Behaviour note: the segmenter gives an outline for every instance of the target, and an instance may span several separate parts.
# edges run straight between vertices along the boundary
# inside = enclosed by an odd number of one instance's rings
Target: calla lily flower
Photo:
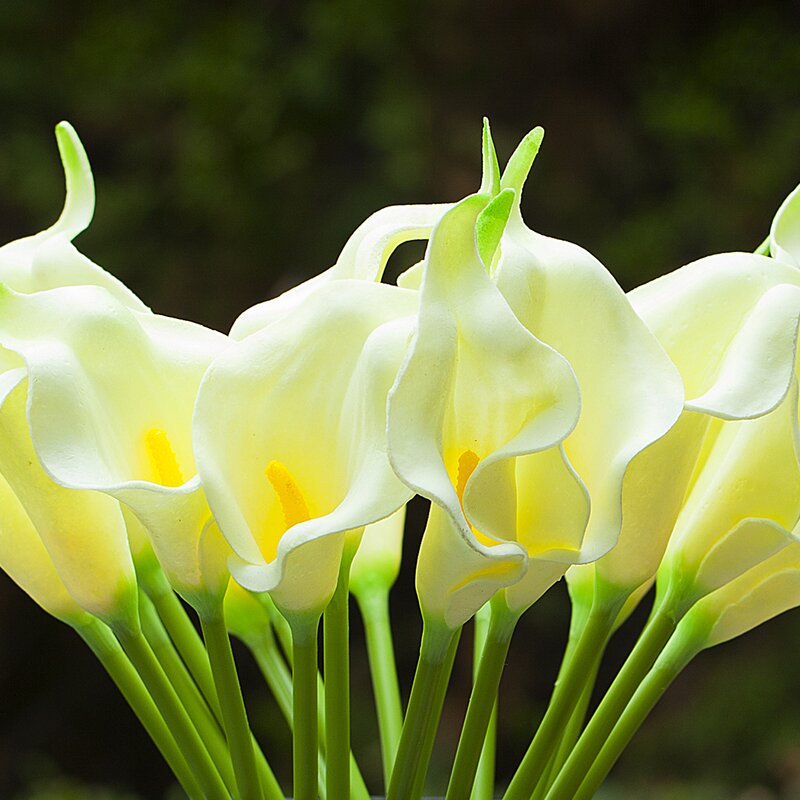
[[[650,517],[662,521],[648,545],[637,550],[641,574],[659,563],[673,526],[675,526],[660,573],[660,591],[665,591],[668,581],[686,583],[683,607],[772,554],[789,540],[776,532],[775,526],[791,529],[800,510],[797,493],[797,462],[792,443],[796,436],[797,399],[794,389],[800,298],[800,276],[795,269],[761,256],[731,253],[703,259],[631,292],[632,303],[666,350],[682,375],[687,399],[683,416],[670,434],[643,454],[643,461],[632,475],[630,499],[650,507]],[[661,500],[645,487],[660,486]],[[633,479],[643,488],[638,501]],[[654,513],[652,502],[659,503],[662,513]],[[735,560],[722,569],[725,558]]]
[[[520,143],[503,172],[499,187],[514,189],[514,202],[491,266],[492,278],[522,324],[567,359],[575,373],[581,392],[581,416],[575,428],[563,444],[566,457],[591,496],[591,509],[584,540],[574,562],[594,561],[627,534],[627,518],[619,497],[631,462],[670,429],[680,414],[683,394],[679,375],[656,340],[635,313],[621,288],[598,260],[577,245],[538,234],[526,227],[520,212],[521,192],[542,140],[543,130],[536,128]],[[526,482],[518,479],[518,491],[538,498],[555,492],[550,476],[537,474]],[[499,509],[488,503],[480,508],[468,501],[468,512],[479,529],[496,528]],[[523,608],[537,598],[522,583],[505,591],[509,604]],[[553,571],[554,580],[562,575],[568,564]],[[555,510],[556,518],[566,512],[564,508]]]
[[[50,613],[62,620],[77,624],[81,618],[78,609],[98,617],[114,627],[122,626],[131,631],[139,630],[136,578],[128,546],[126,529],[119,505],[114,499],[96,492],[82,492],[60,487],[44,471],[35,454],[26,416],[28,380],[24,369],[14,369],[0,375],[0,507],[3,516],[0,562],[13,579]]]
[[[133,309],[143,312],[149,310],[124,284],[80,253],[71,241],[89,226],[94,213],[95,197],[93,178],[85,151],[75,131],[68,122],[60,122],[55,131],[66,180],[66,199],[62,213],[54,225],[38,234],[12,242],[0,248],[0,280],[16,292],[30,293],[67,285],[95,285],[104,287],[120,302]]]
[[[191,419],[197,387],[210,361],[228,344],[227,337],[194,324],[133,310],[99,286],[72,286],[27,295],[0,288],[0,341],[23,358],[29,377],[28,415],[35,452],[50,476],[63,487],[108,493],[129,507],[149,533],[154,549],[173,587],[195,607],[221,603],[228,579],[226,562],[229,551],[214,524],[195,470],[191,439]]]
[[[769,252],[772,257],[781,262],[800,269],[800,185],[783,201],[773,220],[770,231],[769,244]]]
[[[445,214],[434,230],[427,254],[420,298],[418,327],[410,351],[390,395],[388,425],[390,457],[396,472],[411,489],[433,501],[418,560],[417,588],[423,613],[456,630],[500,588],[520,580],[531,555],[568,563],[579,554],[588,500],[558,445],[576,424],[580,403],[577,385],[569,363],[520,325],[483,266],[490,260],[514,197],[508,191],[491,202],[487,195],[472,195]],[[539,474],[548,471],[559,496],[549,498],[554,504],[564,502],[574,511],[566,523],[543,530],[536,525],[551,512],[547,502],[535,504],[517,493],[518,473]],[[491,528],[473,529],[464,509],[478,506],[495,504],[503,519]],[[551,581],[532,568],[529,579],[534,584]]]
[[[229,565],[234,578],[247,589],[269,592],[284,612],[313,616],[323,610],[336,586],[345,534],[388,516],[407,501],[411,494],[392,473],[386,454],[385,433],[386,396],[405,352],[417,302],[414,292],[361,280],[337,280],[321,286],[282,320],[234,344],[214,361],[200,387],[194,419],[194,443],[198,467],[210,504],[222,532],[236,555]]]

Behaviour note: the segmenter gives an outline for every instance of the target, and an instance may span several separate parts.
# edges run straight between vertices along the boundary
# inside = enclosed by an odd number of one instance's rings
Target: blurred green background
[[[796,2],[647,3],[630,0],[512,0],[508,2],[345,0],[338,2],[59,2],[6,0],[0,7],[0,241],[15,239],[50,224],[59,212],[64,188],[51,127],[63,117],[75,124],[89,152],[97,182],[98,208],[92,228],[77,241],[82,251],[123,279],[156,310],[226,330],[241,310],[332,264],[348,235],[369,213],[387,204],[455,200],[479,184],[481,116],[489,115],[502,162],[528,128],[541,123],[548,134],[523,198],[525,218],[534,230],[580,243],[601,258],[626,289],[711,252],[755,249],[781,200],[800,180],[800,5]],[[800,798],[800,618],[794,613],[701,657],[671,689],[614,773],[604,797],[690,800]],[[170,797],[170,776],[103,673],[71,631],[47,618],[0,575],[0,798],[42,800]],[[566,635],[567,595],[559,585],[528,614],[516,636],[504,683],[498,768],[502,782],[516,765],[550,690]],[[238,651],[254,726],[282,777],[289,774],[289,736],[246,654]],[[358,622],[354,622],[355,749],[371,782],[379,775],[371,702]],[[468,641],[465,637],[429,789],[441,792],[469,684]],[[419,632],[409,563],[394,597],[401,674],[408,686]],[[600,678],[606,685],[635,636],[641,614],[620,632]],[[405,245],[392,261],[395,272],[418,256],[419,248]],[[407,539],[411,549],[419,537],[419,503]]]

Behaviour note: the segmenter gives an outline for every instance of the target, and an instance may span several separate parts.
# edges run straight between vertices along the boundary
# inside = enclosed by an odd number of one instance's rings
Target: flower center
[[[464,510],[463,497],[467,482],[480,461],[479,457],[474,451],[467,449],[461,453],[458,459],[456,481],[456,492],[463,512]],[[478,540],[483,544],[490,547],[498,544],[497,541],[477,530],[467,518],[470,528]]]
[[[308,520],[311,516],[305,499],[295,478],[282,462],[274,460],[268,464],[265,473],[277,496],[283,512],[286,530],[301,522]]]
[[[182,485],[184,481],[175,453],[165,432],[160,429],[154,428],[147,431],[145,435],[145,444],[152,471],[156,475],[157,482],[164,486],[175,487]]]

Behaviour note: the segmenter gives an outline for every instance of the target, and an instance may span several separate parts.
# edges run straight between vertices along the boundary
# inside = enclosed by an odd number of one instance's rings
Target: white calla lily
[[[610,273],[596,258],[575,244],[547,237],[527,229],[520,213],[521,192],[542,139],[542,129],[535,129],[523,140],[510,159],[502,177],[501,186],[515,189],[515,201],[495,259],[493,278],[520,321],[538,337],[566,358],[575,372],[581,392],[581,415],[576,427],[563,444],[567,458],[591,496],[591,511],[579,561],[592,561],[605,553],[626,533],[622,499],[624,478],[632,461],[670,429],[680,414],[683,396],[680,377],[653,335],[649,332]],[[537,497],[556,490],[547,474],[519,483],[519,492],[534,493]],[[505,592],[515,606],[527,602],[520,588],[513,587]],[[555,512],[559,517],[568,512],[566,504]],[[490,524],[476,513],[476,524]],[[609,574],[606,578],[612,582],[618,577]]]
[[[61,122],[56,127],[56,137],[66,178],[66,199],[62,213],[54,225],[42,232],[7,244],[0,248],[0,280],[17,292],[30,293],[67,285],[95,285],[104,287],[121,302],[133,309],[143,312],[149,310],[124,284],[80,253],[71,241],[89,226],[94,212],[95,198],[93,178],[85,151],[75,131],[69,123]]]
[[[393,475],[386,457],[385,432],[386,397],[406,348],[416,303],[414,292],[360,280],[340,280],[321,287],[278,324],[271,325],[233,345],[213,363],[200,388],[195,415],[194,434],[198,468],[220,529],[238,557],[230,563],[235,579],[251,590],[268,591],[285,612],[313,615],[325,607],[336,585],[345,533],[386,517],[409,500],[410,493]]]
[[[35,451],[51,478],[67,488],[101,491],[127,504],[149,532],[156,554],[173,586],[194,606],[221,603],[228,577],[226,562],[229,551],[214,527],[194,465],[191,437],[191,420],[197,388],[210,360],[228,344],[227,337],[193,324],[130,309],[100,286],[75,286],[21,295],[4,287],[0,293],[0,341],[23,358],[31,381],[28,414]]]
[[[461,626],[501,587],[521,579],[530,554],[569,563],[580,550],[587,499],[558,446],[576,423],[580,401],[574,375],[565,360],[522,327],[489,277],[479,254],[488,252],[502,230],[513,199],[509,191],[490,204],[490,197],[476,194],[458,204],[440,219],[430,242],[420,296],[418,331],[389,400],[389,452],[396,472],[410,488],[433,501],[445,514],[433,509],[418,561],[417,588],[424,614],[434,616],[452,630]],[[556,532],[518,529],[516,508],[530,499],[518,496],[514,470],[528,458],[532,468],[541,460],[563,482],[561,497],[568,496],[580,509],[568,525]],[[483,508],[491,503],[501,510],[502,519],[476,533],[463,509]],[[551,577],[532,573],[530,580],[536,584]],[[441,570],[446,565],[449,580],[441,580]]]

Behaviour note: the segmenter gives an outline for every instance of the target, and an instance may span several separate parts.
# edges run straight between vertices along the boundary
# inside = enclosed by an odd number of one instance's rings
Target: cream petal
[[[57,222],[48,229],[35,235],[12,242],[0,248],[0,279],[17,292],[30,293],[67,285],[102,285],[121,302],[137,311],[148,311],[147,307],[120,281],[79,253],[71,243],[72,239],[88,227],[94,212],[94,183],[86,154],[76,133],[69,123],[61,122],[56,128],[56,135],[66,180],[66,198],[63,210]]]
[[[473,616],[499,589],[515,583],[524,575],[527,567],[527,559],[518,546],[511,542],[487,547],[478,541],[468,543],[453,521],[451,516],[436,504],[432,504],[426,528],[421,542],[416,571],[416,587],[423,615],[443,621],[452,630],[457,629]]]
[[[42,468],[34,450],[26,417],[28,391],[24,370],[0,375],[2,404],[0,408],[0,472],[24,509],[48,553],[62,582],[76,603],[89,612],[112,624],[123,624],[135,629],[138,624],[136,578],[127,540],[125,524],[118,504],[114,499],[97,492],[71,490],[54,483]]]
[[[800,186],[797,186],[784,201],[777,212],[772,223],[770,233],[770,252],[771,256],[781,262],[796,268],[800,268]]]
[[[497,284],[521,323],[567,359],[576,374],[581,393],[581,415],[576,427],[564,443],[567,458],[591,495],[591,512],[584,539],[582,561],[594,560],[606,552],[617,542],[623,522],[621,496],[624,477],[632,459],[675,424],[683,405],[683,391],[679,375],[659,345],[631,307],[621,289],[600,262],[579,246],[538,235],[525,228],[520,218],[513,216],[501,244],[502,253],[495,277]],[[547,491],[546,484],[532,485],[527,495],[534,504]]]
[[[702,600],[688,614],[699,613],[711,616],[716,620],[705,645],[710,647],[741,635],[783,612],[796,607],[800,604],[800,544],[795,543],[784,548],[768,559]]]
[[[789,394],[773,412],[752,420],[717,422],[710,443],[701,457],[687,497],[667,549],[662,570],[684,576],[681,580],[694,579],[699,590],[709,591],[771,555],[779,545],[782,529],[791,530],[797,522],[800,511],[800,466],[796,447],[798,421],[797,386],[795,381]]]
[[[677,366],[684,383],[687,400],[692,403],[704,398],[699,410],[725,418],[755,417],[775,407],[786,392],[791,374],[786,366],[793,363],[794,344],[789,333],[770,328],[767,312],[771,306],[789,323],[793,324],[794,287],[800,285],[800,272],[769,258],[745,253],[730,253],[707,257],[636,289],[628,295],[634,307]],[[763,385],[752,382],[765,362],[775,371]],[[786,283],[784,299],[778,291],[751,317],[768,290]],[[728,350],[738,337],[729,363],[725,363]],[[784,348],[779,354],[767,349],[777,343]],[[742,368],[742,380],[737,383],[737,368]],[[758,338],[765,332],[770,334],[762,341]],[[740,363],[739,358],[744,356],[748,359]]]
[[[5,479],[0,474],[0,569],[6,572],[12,580],[49,614],[69,624],[79,624],[87,619],[88,615],[75,601],[69,593],[60,578],[51,559],[34,526],[15,494]]]

